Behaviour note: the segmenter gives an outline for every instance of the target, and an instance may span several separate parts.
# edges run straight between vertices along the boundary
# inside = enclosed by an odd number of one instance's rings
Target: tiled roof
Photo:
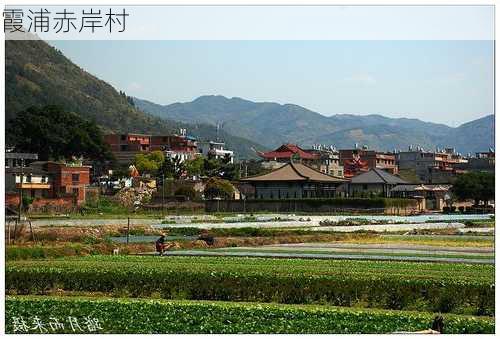
[[[267,152],[259,152],[258,155],[266,159],[271,159],[278,158],[276,159],[290,158],[296,154],[302,159],[315,159],[319,158],[319,154],[315,154],[305,151],[296,145],[290,144],[284,144],[275,150]]]
[[[256,182],[275,181],[301,181],[330,182],[336,182],[341,183],[347,181],[345,179],[328,175],[305,165],[300,163],[289,163],[269,173],[263,175],[244,178],[240,181]]]
[[[373,168],[366,172],[355,176],[351,179],[351,183],[356,184],[369,184],[373,183],[392,184],[408,184],[406,181],[397,176],[391,174],[383,170],[377,168]]]

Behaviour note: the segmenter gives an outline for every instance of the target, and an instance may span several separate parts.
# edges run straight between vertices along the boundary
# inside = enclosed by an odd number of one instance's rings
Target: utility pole
[[[127,230],[126,241],[127,245],[129,244],[129,240],[130,224],[130,218],[128,215],[127,220]]]
[[[24,159],[20,159],[21,165],[20,181],[19,198],[19,203],[18,218],[19,222],[21,221],[22,207],[23,207],[22,203],[23,195],[22,191],[23,189],[23,183]]]
[[[166,174],[162,173],[162,219],[165,218],[165,175]]]

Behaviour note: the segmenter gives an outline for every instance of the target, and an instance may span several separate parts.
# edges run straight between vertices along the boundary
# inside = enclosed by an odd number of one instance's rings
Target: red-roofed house
[[[267,161],[290,162],[290,159],[294,156],[301,160],[307,160],[311,161],[319,159],[318,155],[308,152],[302,149],[298,146],[293,144],[284,144],[275,150],[267,152],[257,152],[260,157]]]
[[[309,166],[319,168],[320,159],[320,155],[309,152],[304,150],[298,146],[293,144],[284,144],[273,151],[263,152],[257,152],[257,155],[264,160],[263,167],[271,169],[275,169],[280,167],[287,163],[289,163],[292,161],[292,157],[295,162],[300,162]]]

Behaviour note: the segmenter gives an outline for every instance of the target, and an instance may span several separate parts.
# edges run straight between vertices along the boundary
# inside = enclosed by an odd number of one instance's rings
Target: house
[[[328,148],[322,145],[313,145],[313,149],[303,149],[297,145],[293,144],[284,144],[274,150],[266,152],[257,152],[258,157],[263,158],[262,167],[268,169],[276,169],[281,167],[284,165],[293,161],[302,163],[319,171],[333,176],[340,177],[344,177],[344,170],[340,163],[338,152],[332,147]]]
[[[319,161],[319,155],[304,150],[297,145],[291,144],[284,144],[274,150],[266,152],[257,152],[257,155],[264,160],[262,164],[264,168],[273,169],[280,168],[285,164],[289,163],[293,161],[300,162],[306,165],[311,167],[316,166]]]
[[[368,163],[360,158],[359,154],[353,153],[352,158],[346,159],[344,159],[341,161],[343,165],[344,169],[344,177],[349,178],[351,178],[357,175],[368,171],[369,169]]]
[[[45,170],[34,167],[13,167],[5,169],[5,193],[16,196],[21,188],[23,191],[23,196],[27,196],[33,198],[49,197],[52,189],[51,181],[49,181],[49,173]]]
[[[51,187],[49,193],[49,197],[54,198],[66,196],[70,196],[73,198],[74,204],[79,205],[85,202],[85,188],[89,185],[90,179],[90,167],[77,164],[68,164],[50,161],[38,161],[32,163],[30,166],[39,170],[45,171],[49,174]]]
[[[391,191],[395,186],[403,184],[408,184],[406,181],[395,175],[391,174],[384,170],[377,168],[371,168],[370,170],[353,177],[347,185],[347,191],[350,197],[356,196],[375,195],[386,197],[390,197]]]
[[[167,157],[173,158],[178,156],[182,161],[195,158],[198,155],[196,139],[192,137],[185,135],[185,130],[181,130],[183,134],[179,135],[162,135],[134,134],[130,133],[126,134],[109,134],[104,136],[104,140],[108,144],[118,163],[127,165],[133,162],[136,154],[147,153],[154,151],[163,151]]]
[[[456,168],[461,169],[467,171],[473,171],[490,172],[495,173],[495,152],[491,149],[486,152],[477,152],[474,157],[468,157],[467,162],[457,165]]]
[[[419,208],[421,211],[430,210],[442,210],[446,203],[446,201],[450,199],[450,193],[451,185],[416,184],[401,184],[403,185],[398,185],[391,189],[390,193],[391,197],[398,198],[412,198],[419,201]]]
[[[225,142],[205,141],[199,141],[198,144],[198,149],[201,154],[207,157],[212,157],[215,159],[228,159],[230,164],[234,162],[234,152],[230,150],[225,149]]]
[[[352,177],[369,169],[375,168],[384,170],[392,174],[398,174],[398,167],[396,163],[396,158],[395,154],[386,152],[381,152],[373,150],[369,150],[367,146],[360,148],[356,146],[354,149],[345,149],[339,150],[340,160],[344,167],[345,177]]]
[[[29,166],[30,163],[37,160],[38,158],[38,154],[32,153],[21,153],[11,152],[11,150],[7,149],[5,153],[5,168],[11,168]]]
[[[457,175],[463,173],[463,167],[469,162],[452,148],[447,148],[443,150],[438,149],[435,151],[427,151],[420,147],[414,149],[411,145],[407,151],[399,152],[397,156],[398,165],[400,170],[413,172],[422,183],[451,183],[455,179]]]
[[[37,206],[50,205],[59,205],[63,204],[73,206],[80,205],[85,202],[86,196],[86,189],[89,184],[90,174],[90,167],[79,164],[68,164],[49,161],[32,161],[29,167],[14,167],[5,169],[6,199],[6,205],[15,206],[19,205],[20,196],[36,199]]]
[[[155,151],[159,150],[165,152],[165,157],[171,159],[178,158],[182,162],[188,160],[192,160],[199,154],[197,148],[197,143],[196,139],[190,136],[184,135],[154,136],[151,137],[151,141],[150,150]],[[185,130],[182,131],[185,133]]]
[[[301,163],[290,162],[277,169],[267,174],[244,178],[240,180],[253,186],[255,199],[291,199],[314,198],[327,198],[337,196],[337,187],[346,182],[347,180],[337,177],[328,175],[306,165]]]
[[[322,172],[333,176],[340,177],[344,177],[344,167],[340,163],[340,159],[339,152],[332,146],[328,147],[325,145],[313,145],[313,149],[308,149],[305,151],[315,155],[317,155],[319,159],[319,163],[316,163],[314,167],[318,169]]]

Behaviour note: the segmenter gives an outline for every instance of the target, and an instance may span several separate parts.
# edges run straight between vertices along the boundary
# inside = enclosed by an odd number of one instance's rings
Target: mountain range
[[[494,115],[489,115],[454,128],[446,125],[405,118],[390,118],[375,114],[366,115],[337,114],[328,117],[300,106],[291,104],[281,104],[270,102],[255,102],[236,97],[228,98],[218,95],[200,96],[192,102],[161,105],[134,97],[137,107],[158,117],[191,123],[203,123],[222,126],[224,131],[252,140],[257,140],[269,149],[287,142],[308,146],[318,143],[328,145],[332,144],[339,148],[367,145],[371,149],[391,151],[397,149],[407,149],[409,145],[418,146],[428,149],[442,148],[451,146],[463,153],[482,151],[494,146]]]
[[[255,102],[239,98],[228,98],[219,95],[202,96],[190,102],[161,105],[148,101],[130,97],[75,64],[60,51],[41,40],[9,41],[5,41],[6,116],[6,141],[9,142],[9,121],[16,113],[33,105],[55,104],[97,122],[104,132],[167,134],[186,128],[189,134],[203,140],[220,138],[226,142],[227,147],[234,150],[239,158],[256,157],[253,149],[264,150],[276,147],[285,142],[295,143],[307,148],[316,143],[333,144],[338,148],[353,147],[355,143],[374,149],[384,150],[405,149],[411,144],[431,149],[438,147],[453,146],[462,153],[482,151],[494,146],[494,116],[490,115],[454,128],[445,125],[404,118],[395,119],[377,115],[360,115],[338,114],[328,117],[297,105],[268,102]]]
[[[465,154],[487,150],[494,145],[494,115],[489,115],[454,128],[446,125],[405,118],[390,118],[375,114],[365,115],[337,114],[328,117],[300,106],[291,104],[281,104],[270,102],[255,102],[238,98],[228,98],[218,95],[200,96],[192,102],[159,105],[149,101],[134,98],[136,105],[144,111],[159,117],[192,123],[196,122],[222,126],[226,132],[252,140],[257,140],[269,149],[288,142],[306,146],[317,144],[333,145],[339,148],[349,148],[355,145],[366,145],[371,149],[390,151],[407,149],[411,145],[429,149],[442,148],[450,146]]]

